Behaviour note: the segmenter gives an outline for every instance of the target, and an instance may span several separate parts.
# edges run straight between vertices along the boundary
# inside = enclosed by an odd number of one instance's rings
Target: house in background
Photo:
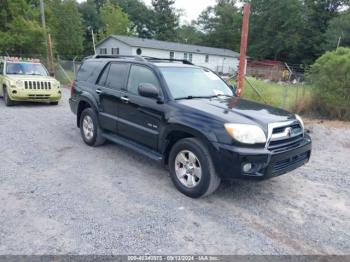
[[[194,45],[163,41],[116,35],[112,35],[97,44],[96,49],[97,54],[104,55],[136,55],[153,57],[157,58],[176,59],[187,60],[193,63],[193,64],[206,67],[220,74],[233,74],[236,72],[239,62],[239,54],[231,50]]]

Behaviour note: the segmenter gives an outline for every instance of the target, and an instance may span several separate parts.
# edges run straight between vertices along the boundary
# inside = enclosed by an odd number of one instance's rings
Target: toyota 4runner
[[[226,84],[223,80],[210,70],[196,66],[187,61],[181,61],[151,58],[119,56],[96,56],[85,59],[71,88],[70,108],[77,116],[77,125],[80,129],[82,138],[88,146],[97,146],[103,144],[106,139],[134,150],[150,158],[162,163],[169,168],[172,180],[178,190],[190,197],[196,198],[208,195],[218,189],[221,179],[242,178],[257,178],[264,179],[282,175],[303,165],[309,161],[311,150],[311,139],[304,131],[303,121],[299,116],[276,108],[236,97],[234,88]]]

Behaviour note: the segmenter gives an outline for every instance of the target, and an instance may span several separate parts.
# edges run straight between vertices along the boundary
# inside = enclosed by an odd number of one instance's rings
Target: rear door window
[[[98,81],[98,85],[103,86],[105,86],[109,70],[110,66],[111,65],[107,65],[103,72]]]
[[[125,84],[127,77],[129,68],[129,64],[125,63],[111,63],[109,70],[107,79],[105,85],[108,88],[118,90],[122,89],[125,85]]]
[[[100,71],[99,69],[101,65],[101,62],[99,61],[87,61],[83,63],[78,72],[77,77],[77,81],[84,81],[88,82],[96,80],[97,76],[98,75]]]

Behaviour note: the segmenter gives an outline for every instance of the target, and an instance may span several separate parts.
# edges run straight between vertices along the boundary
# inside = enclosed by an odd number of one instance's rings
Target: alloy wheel
[[[179,180],[185,187],[189,188],[193,188],[197,186],[200,182],[202,175],[202,170],[200,162],[196,155],[192,152],[188,150],[184,150],[179,152],[175,159],[175,169],[176,175]]]

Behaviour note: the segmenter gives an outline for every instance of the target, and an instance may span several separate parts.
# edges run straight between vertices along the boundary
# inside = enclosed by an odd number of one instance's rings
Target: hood
[[[46,76],[32,75],[7,75],[8,78],[12,81],[22,80],[25,81],[57,81],[56,79],[50,76]]]
[[[294,114],[281,109],[247,100],[235,97],[231,98],[224,98],[202,99],[179,100],[178,103],[209,114],[217,118],[221,118],[223,122],[230,123],[253,124],[257,124],[266,130],[268,124],[273,123],[286,121],[295,119]]]

